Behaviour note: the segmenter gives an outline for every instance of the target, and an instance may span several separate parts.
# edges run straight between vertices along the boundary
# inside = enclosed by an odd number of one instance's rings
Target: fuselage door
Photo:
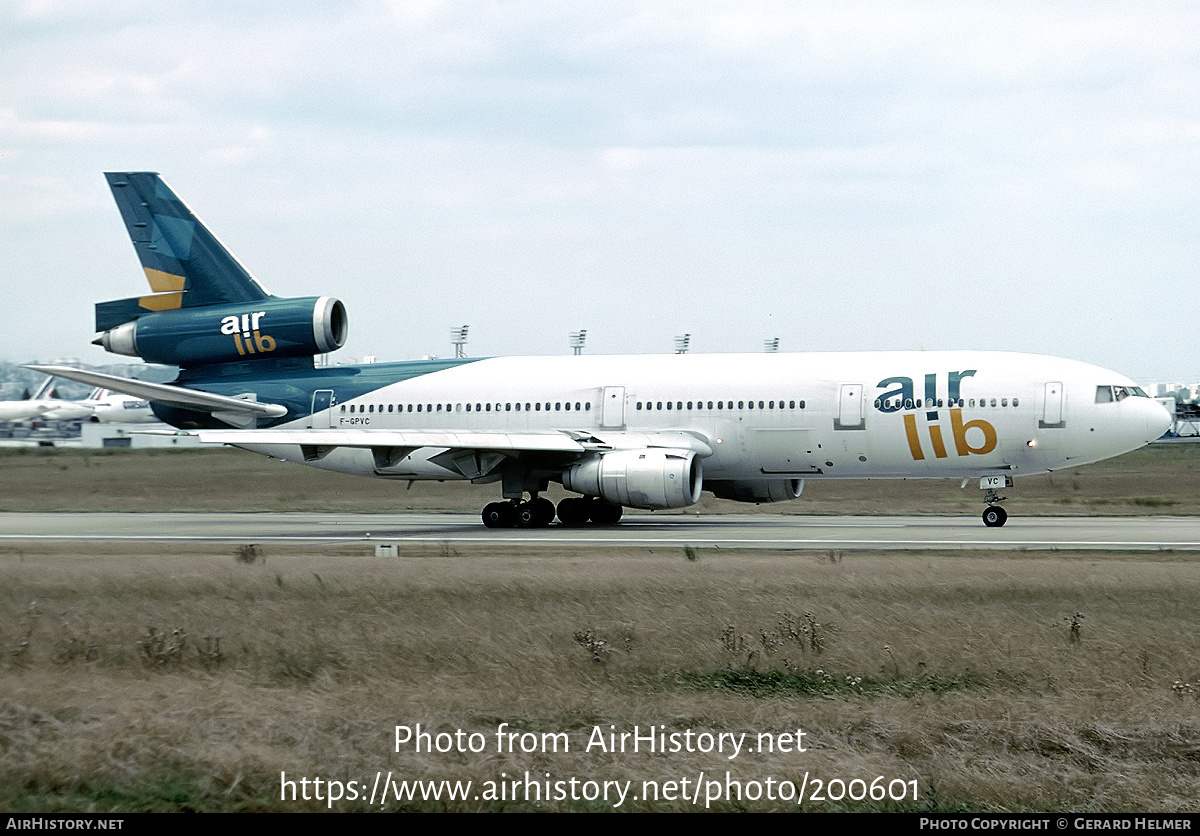
[[[312,401],[312,411],[309,417],[310,428],[326,429],[333,427],[333,415],[331,411],[334,401],[334,394],[332,389],[314,390]]]
[[[600,427],[606,429],[623,429],[625,425],[625,387],[620,386],[603,387],[601,410],[601,416]]]
[[[1039,423],[1039,428],[1065,428],[1063,384],[1059,382],[1049,382],[1044,385],[1044,400],[1043,415]]]
[[[834,429],[839,430],[860,430],[865,429],[865,418],[863,410],[863,384],[842,384],[840,388],[840,394],[838,402],[838,410],[834,420]]]

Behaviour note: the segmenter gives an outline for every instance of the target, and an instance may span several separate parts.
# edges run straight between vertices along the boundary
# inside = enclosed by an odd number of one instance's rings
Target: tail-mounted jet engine
[[[97,305],[97,331],[104,331],[94,342],[112,353],[141,357],[148,362],[186,367],[262,359],[312,356],[333,351],[344,344],[347,333],[347,317],[343,302],[325,296],[300,298],[269,297],[250,301],[200,306],[141,313],[138,317],[112,326],[112,319],[122,319],[121,312],[105,312],[102,305]],[[128,300],[109,304],[121,305]]]

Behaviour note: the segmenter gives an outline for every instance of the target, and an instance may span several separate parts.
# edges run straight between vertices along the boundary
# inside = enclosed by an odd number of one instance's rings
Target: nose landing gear
[[[982,517],[985,526],[990,527],[1000,527],[1004,525],[1008,518],[1007,512],[997,503],[1007,498],[1000,496],[996,490],[989,489],[986,494],[985,501],[988,506],[983,512]]]

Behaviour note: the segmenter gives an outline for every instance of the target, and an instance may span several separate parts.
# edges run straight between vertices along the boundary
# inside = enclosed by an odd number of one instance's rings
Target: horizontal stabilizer
[[[95,307],[95,324],[94,328],[96,332],[104,332],[130,321],[134,320],[151,311],[149,306],[142,303],[145,299],[158,297],[134,297],[130,298],[97,303]]]
[[[209,412],[224,420],[229,420],[224,416],[235,416],[277,418],[287,414],[287,408],[281,405],[219,395],[167,384],[160,384],[63,366],[30,365],[25,368],[90,385],[101,387],[146,400]]]

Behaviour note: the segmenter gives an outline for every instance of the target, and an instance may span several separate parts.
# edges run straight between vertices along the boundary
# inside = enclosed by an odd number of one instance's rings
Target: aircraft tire
[[[590,501],[582,497],[569,497],[559,502],[557,510],[558,519],[563,526],[574,527],[586,525],[589,521]]]
[[[589,515],[592,521],[599,525],[610,525],[618,523],[622,517],[623,509],[621,505],[597,498],[592,500]]]
[[[553,521],[555,514],[555,508],[552,502],[543,498],[534,498],[524,502],[517,503],[515,507],[515,526],[522,528],[546,527]]]
[[[515,509],[516,516],[515,521],[517,527],[524,528],[536,527],[537,521],[537,512],[531,502],[524,501],[516,504]]]
[[[528,504],[534,511],[535,517],[533,524],[536,527],[547,527],[552,523],[555,517],[555,506],[550,500],[539,497],[530,500]]]
[[[511,502],[496,502],[488,504],[483,510],[482,517],[484,525],[489,528],[510,528],[517,524],[517,511]]]
[[[1006,523],[1008,515],[1004,509],[999,506],[988,506],[981,516],[986,527],[1001,527]]]

